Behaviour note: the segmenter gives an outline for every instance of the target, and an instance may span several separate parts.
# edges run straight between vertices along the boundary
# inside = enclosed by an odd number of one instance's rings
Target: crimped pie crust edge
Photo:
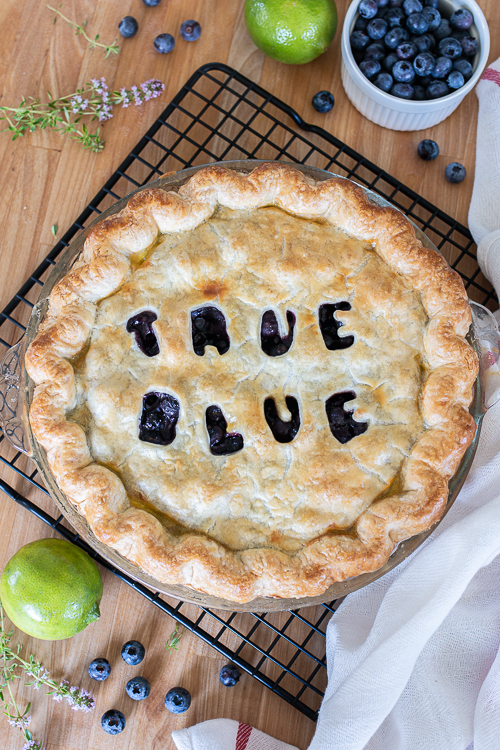
[[[426,529],[442,517],[448,497],[448,484],[477,428],[468,410],[478,369],[476,353],[464,339],[471,322],[469,303],[461,279],[439,254],[421,245],[410,222],[398,211],[372,204],[358,186],[340,177],[313,184],[299,171],[278,163],[266,163],[245,176],[217,166],[203,168],[175,193],[147,188],[132,197],[123,211],[102,221],[89,233],[80,259],[52,291],[47,314],[25,357],[27,369],[36,386],[29,415],[34,435],[46,451],[49,466],[59,486],[86,519],[101,542],[113,548],[161,582],[187,585],[206,593],[242,603],[259,596],[304,597],[322,594],[332,583],[382,567],[398,542]],[[131,506],[119,476],[93,461],[83,429],[65,416],[74,407],[75,383],[71,359],[83,350],[93,327],[97,302],[116,291],[131,268],[130,257],[147,249],[160,233],[190,230],[210,217],[218,205],[234,209],[250,209],[273,204],[295,215],[312,219],[320,217],[357,238],[373,243],[379,256],[402,277],[407,287],[418,291],[429,320],[423,343],[430,370],[421,392],[421,409],[427,428],[415,444],[403,466],[398,492],[375,501],[358,519],[350,533],[330,533],[314,539],[293,555],[267,548],[232,552],[204,535],[191,533],[175,538],[149,512]]]

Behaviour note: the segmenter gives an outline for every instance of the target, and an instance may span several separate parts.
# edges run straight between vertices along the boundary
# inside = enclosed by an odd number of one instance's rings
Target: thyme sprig
[[[165,645],[168,652],[170,654],[174,651],[178,650],[179,643],[182,636],[186,631],[186,628],[181,626],[177,623],[173,631],[167,640]]]
[[[60,10],[62,2],[57,9],[49,5],[45,6],[55,12],[54,22],[55,24],[59,15],[65,22],[75,30],[75,35],[82,35],[89,43],[89,49],[93,49],[100,46],[105,52],[106,59],[111,53],[115,54],[119,54],[119,48],[116,37],[112,45],[106,45],[99,41],[101,35],[97,34],[93,39],[86,34],[85,27],[88,20],[84,20],[81,24],[72,21],[63,14]]]
[[[165,85],[157,79],[151,79],[141,84],[110,92],[104,78],[93,79],[75,92],[55,99],[48,91],[48,103],[41,103],[40,99],[23,97],[18,107],[0,106],[0,120],[5,120],[8,126],[0,132],[12,132],[12,141],[28,132],[47,129],[65,134],[80,143],[83,147],[97,153],[105,147],[98,127],[95,132],[91,133],[84,122],[80,124],[83,117],[89,117],[91,121],[105,122],[113,117],[112,111],[114,106],[120,105],[125,108],[133,103],[137,106],[161,95]]]
[[[57,702],[66,701],[72,709],[87,712],[91,711],[95,705],[95,700],[93,695],[85,689],[74,686],[69,687],[69,683],[65,679],[58,683],[50,677],[50,673],[45,668],[42,663],[31,654],[28,661],[21,657],[22,645],[18,644],[13,648],[10,644],[14,631],[6,632],[4,620],[4,612],[0,602],[0,699],[1,711],[7,718],[9,724],[22,730],[26,742],[22,750],[43,750],[41,742],[34,740],[32,733],[28,728],[31,720],[30,709],[32,703],[28,703],[25,709],[21,711],[17,704],[11,687],[13,682],[21,676],[18,672],[23,670],[28,677],[33,678],[25,684],[37,690],[43,685],[49,688],[47,695],[51,696]]]

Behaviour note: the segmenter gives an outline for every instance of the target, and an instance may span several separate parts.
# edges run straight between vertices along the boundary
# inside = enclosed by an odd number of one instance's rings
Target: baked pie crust
[[[448,483],[476,431],[469,409],[478,368],[476,353],[464,339],[471,323],[470,309],[462,281],[439,254],[423,246],[406,218],[396,210],[372,204],[359,187],[341,177],[315,183],[290,166],[268,162],[246,176],[217,166],[203,168],[175,193],[156,188],[136,193],[121,212],[100,222],[87,237],[82,255],[51,293],[48,312],[26,354],[27,371],[36,384],[29,419],[59,487],[86,518],[97,537],[161,582],[180,584],[232,601],[247,602],[258,596],[301,597],[320,595],[333,583],[383,566],[397,543],[432,526],[442,515],[448,498]],[[177,404],[177,421],[166,445],[139,438],[139,424],[149,393]],[[224,315],[228,349],[220,353],[214,344],[194,349],[195,316],[207,307]],[[229,436],[240,440],[229,455],[214,454],[208,408],[224,415]],[[142,351],[130,319],[147,310],[156,341],[149,356]],[[260,340],[266,313],[287,345],[271,357]],[[298,427],[290,442],[278,442],[265,413]],[[319,321],[323,304],[329,312],[338,347],[331,349]],[[338,415],[354,430],[347,442],[334,430]]]

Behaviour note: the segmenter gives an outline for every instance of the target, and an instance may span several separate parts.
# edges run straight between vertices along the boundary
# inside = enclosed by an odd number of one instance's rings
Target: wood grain
[[[65,0],[62,11],[75,20],[88,19],[87,31],[111,43],[124,14],[136,16],[140,32],[131,40],[119,39],[121,54],[105,59],[101,50],[89,50],[86,42],[60,20],[53,25],[53,13],[37,0],[4,0],[0,5],[2,39],[0,104],[15,106],[22,96],[44,97],[47,89],[57,96],[73,91],[91,77],[106,76],[110,87],[117,88],[157,77],[165,83],[164,95],[142,107],[119,111],[103,128],[107,147],[97,156],[55,133],[38,132],[12,142],[7,134],[0,135],[0,165],[2,177],[0,196],[0,245],[2,277],[0,308],[5,305],[54,244],[50,226],[58,224],[60,237],[188,78],[204,62],[225,61],[294,107],[309,122],[325,128],[465,224],[473,184],[477,101],[472,93],[447,121],[429,130],[416,133],[398,133],[381,128],[362,118],[345,97],[340,80],[340,31],[328,52],[310,64],[298,67],[281,65],[265,57],[251,42],[243,21],[243,0],[163,0],[155,9],[148,8],[139,0],[125,0],[121,3]],[[93,716],[76,713],[17,683],[15,691],[21,702],[34,698],[32,729],[37,737],[44,738],[47,750],[90,750],[146,748],[172,750],[171,730],[222,715],[244,721],[305,750],[314,731],[313,723],[246,675],[234,689],[221,687],[217,674],[225,660],[189,633],[182,638],[178,654],[168,655],[163,644],[173,629],[173,622],[104,570],[105,593],[100,621],[69,641],[51,643],[36,641],[16,632],[27,651],[35,653],[57,677],[93,689],[86,667],[94,656],[107,656],[114,668],[109,680],[96,688],[97,706]],[[0,570],[20,545],[48,535],[45,525],[1,495],[0,500]],[[173,718],[163,707],[163,698],[169,687],[182,684],[194,695],[189,712]],[[111,739],[100,728],[100,715],[111,706],[125,711],[128,726],[121,736]],[[492,40],[491,61],[500,55],[500,11],[496,0],[479,0],[490,26]],[[126,680],[139,673],[151,680],[152,694],[144,703],[132,704],[123,691]],[[127,667],[120,658],[120,645],[135,637],[147,647],[147,658],[140,668]],[[42,497],[5,466],[0,473],[12,485],[54,513],[52,500]],[[416,145],[424,136],[437,140],[442,151],[438,160],[428,165],[415,156]],[[336,107],[327,116],[315,112],[310,103],[314,92],[324,89],[334,92]],[[467,180],[459,186],[446,183],[443,169],[449,161],[460,161],[467,167]],[[183,42],[178,33],[180,23],[190,17],[200,21],[203,31],[197,43]],[[177,48],[169,55],[157,55],[151,41],[163,31],[175,34]],[[0,718],[4,750],[21,747],[20,735]],[[349,1],[337,0],[340,24]]]

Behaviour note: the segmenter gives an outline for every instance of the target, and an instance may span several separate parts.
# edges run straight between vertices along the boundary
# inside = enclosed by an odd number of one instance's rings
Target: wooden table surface
[[[111,89],[159,77],[165,84],[165,94],[143,106],[118,111],[104,127],[106,149],[96,156],[56,133],[37,132],[12,142],[7,134],[0,135],[0,167],[3,185],[0,194],[0,243],[2,279],[0,305],[2,309],[55,243],[50,228],[57,223],[61,236],[183,84],[201,64],[216,61],[228,63],[294,107],[309,122],[323,127],[465,224],[473,184],[477,109],[477,99],[472,93],[447,121],[429,130],[416,133],[398,133],[381,128],[362,118],[346,98],[340,81],[340,29],[328,52],[307,66],[286,66],[268,59],[251,43],[243,19],[243,0],[162,0],[156,8],[148,8],[139,0],[125,0],[121,3],[66,0],[62,9],[72,20],[87,21],[89,35],[100,34],[103,41],[113,41],[122,15],[136,16],[140,30],[134,39],[120,40],[120,54],[106,59],[100,49],[93,50],[60,19],[54,26],[53,13],[37,0],[0,2],[2,38],[0,104],[16,106],[22,96],[44,97],[48,88],[56,97],[73,91],[91,78],[105,76]],[[105,571],[101,620],[71,640],[51,643],[33,640],[16,631],[17,639],[41,659],[54,676],[96,691],[97,706],[93,716],[74,712],[17,683],[15,687],[21,704],[33,698],[32,727],[35,736],[44,739],[47,750],[97,750],[102,748],[172,750],[171,730],[216,717],[228,717],[247,722],[305,750],[315,729],[313,723],[245,674],[236,688],[223,688],[217,678],[224,659],[189,633],[182,638],[178,654],[168,655],[164,646],[174,622]],[[46,526],[3,496],[0,500],[0,571],[20,545],[48,535]],[[181,684],[191,691],[194,703],[188,712],[174,718],[162,705],[168,688]],[[490,25],[492,44],[490,61],[500,56],[500,11],[497,0],[478,0]],[[133,674],[144,674],[152,684],[151,696],[144,703],[132,704],[122,687]],[[112,739],[100,729],[100,715],[111,707],[122,709],[127,717],[126,731]],[[132,637],[146,645],[146,661],[135,671],[120,659],[120,646]],[[106,656],[114,666],[112,676],[101,686],[87,678],[87,665],[94,656]],[[415,156],[416,145],[423,137],[436,139],[442,151],[437,161],[425,164]],[[312,94],[324,89],[334,92],[336,105],[328,115],[317,114],[311,105]],[[202,25],[201,39],[194,43],[183,42],[178,32],[182,20],[196,18]],[[0,475],[54,513],[52,501],[40,497],[8,469],[2,467]],[[459,161],[467,167],[467,179],[460,185],[451,185],[444,179],[444,167],[451,161]],[[15,750],[23,744],[18,729],[8,729],[5,718],[0,717],[0,728],[4,750]],[[172,54],[160,55],[153,49],[153,39],[161,32],[174,33],[177,45]],[[337,0],[340,27],[349,1]]]

